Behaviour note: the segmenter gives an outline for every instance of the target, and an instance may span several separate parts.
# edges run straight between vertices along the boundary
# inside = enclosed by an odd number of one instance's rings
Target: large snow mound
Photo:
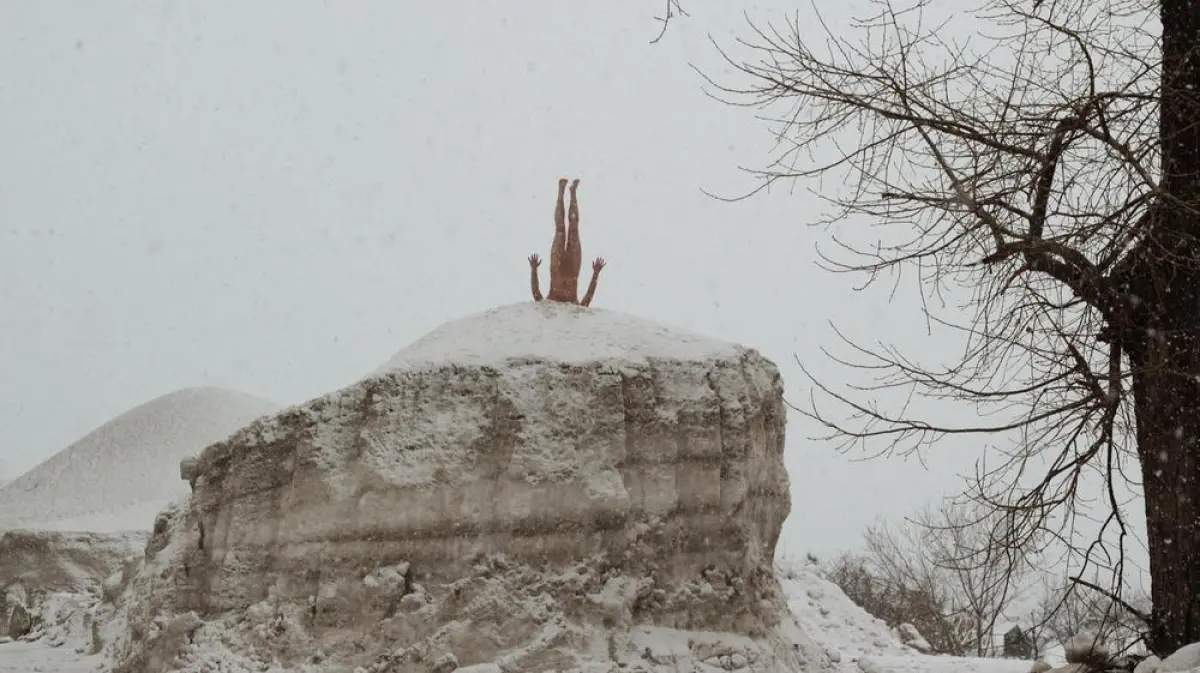
[[[117,670],[142,673],[193,672],[275,666],[292,671],[423,673],[469,667],[481,671],[719,671],[834,673],[830,662],[788,615],[772,566],[776,541],[791,504],[783,459],[786,412],[778,367],[752,349],[687,334],[630,316],[567,305],[510,305],[442,327],[403,351],[377,375],[251,424],[188,463],[195,493],[176,513],[164,514],[162,531],[147,547],[147,565],[129,585],[106,651]]]
[[[238,392],[218,388],[202,387],[183,389],[152,400],[114,418],[0,489],[0,529],[27,528],[42,530],[82,530],[97,532],[149,529],[157,513],[171,501],[188,493],[188,484],[179,478],[179,461],[226,437],[256,418],[277,411],[278,405]]]
[[[623,313],[556,302],[544,301],[507,305],[447,323],[395,354],[376,374],[430,364],[494,365],[513,360],[542,360],[568,364],[610,361],[640,362],[648,359],[697,360],[734,356],[744,350],[742,346],[690,333]]]

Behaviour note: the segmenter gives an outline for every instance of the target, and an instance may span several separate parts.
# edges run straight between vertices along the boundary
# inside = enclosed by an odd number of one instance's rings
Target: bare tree
[[[1081,583],[1068,578],[1062,578],[1046,584],[1036,608],[1029,616],[1027,630],[1038,652],[1044,652],[1047,647],[1054,644],[1064,645],[1070,638],[1082,633],[1094,634],[1098,642],[1105,644],[1110,651],[1120,653],[1135,649],[1139,643],[1146,628],[1144,609],[1132,606],[1123,606],[1104,592],[1092,589],[1094,582]],[[1132,601],[1132,603],[1148,603],[1148,596]]]
[[[781,149],[760,176],[763,188],[780,180],[829,178],[821,184],[848,184],[846,191],[825,193],[838,220],[875,222],[879,243],[859,248],[838,239],[839,258],[823,255],[830,269],[863,273],[869,281],[907,268],[927,299],[927,321],[963,337],[962,355],[950,365],[918,362],[886,344],[850,344],[875,386],[841,388],[817,380],[809,413],[848,445],[864,444],[890,451],[917,451],[942,438],[988,435],[993,446],[972,496],[1010,515],[1015,545],[1041,532],[1070,539],[1078,516],[1095,516],[1103,525],[1082,556],[1121,577],[1127,533],[1121,486],[1124,481],[1144,494],[1153,604],[1150,645],[1160,655],[1200,638],[1200,456],[1200,154],[1200,3],[1193,0],[988,0],[971,15],[958,3],[947,3],[946,12],[979,19],[972,40],[957,44],[946,36],[929,0],[874,0],[875,11],[848,27],[827,25],[813,4],[803,17],[762,27],[751,23],[752,37],[722,52],[739,73],[738,86],[710,81],[727,102],[758,107],[773,124]],[[910,400],[971,404],[971,423],[956,423]],[[937,307],[939,296],[974,298],[964,315]],[[822,400],[839,403],[852,418],[829,412]],[[823,150],[837,152],[828,162],[811,158]]]
[[[907,622],[915,625],[935,651],[948,654],[983,656],[995,656],[994,636],[1029,566],[1024,552],[996,543],[1008,537],[1004,518],[979,507],[966,507],[947,501],[940,508],[925,507],[903,527],[880,523],[870,526],[864,534],[864,553],[843,555],[826,572],[826,577],[840,586],[855,603],[894,626]]]

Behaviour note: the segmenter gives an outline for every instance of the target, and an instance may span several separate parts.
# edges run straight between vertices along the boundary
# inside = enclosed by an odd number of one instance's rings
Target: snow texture
[[[431,364],[439,366],[453,365],[494,366],[514,360],[530,360],[569,364],[591,363],[609,361],[634,364],[651,359],[682,361],[706,361],[716,358],[736,357],[745,350],[742,346],[697,335],[618,312],[555,302],[544,301],[507,305],[445,324],[397,353],[374,373],[379,374]]]
[[[780,633],[801,631],[798,641],[813,640],[818,648],[833,655],[840,673],[952,673],[965,670],[975,673],[1026,673],[1033,670],[1029,662],[922,655],[902,647],[897,639],[890,641],[887,627],[851,602],[835,585],[821,579],[810,567],[788,564],[780,568],[781,583],[791,614],[781,622]],[[637,655],[646,669],[652,664],[666,670],[697,670],[707,672],[732,670],[750,659],[736,648],[746,640],[733,634],[706,633],[697,638],[691,633],[649,627],[633,628],[628,641],[631,648],[643,647]],[[250,648],[240,641],[238,626],[209,623],[192,634],[200,643],[182,654],[191,670],[230,673],[279,673],[285,670],[324,671],[318,662],[287,669],[248,654]],[[104,659],[79,652],[86,638],[75,629],[67,630],[68,638],[0,644],[0,673],[39,671],[51,673],[79,673],[96,670]],[[1182,649],[1168,659],[1172,664],[1163,671],[1200,673],[1200,643]],[[130,593],[146,592],[154,574],[165,571],[164,557],[174,553],[168,548],[147,564],[147,571],[139,574]],[[247,621],[270,625],[272,631],[298,628],[267,610],[247,610]],[[501,673],[504,669],[494,661],[451,668],[456,673]],[[110,637],[128,626],[128,611],[103,627]],[[693,649],[703,655],[716,650],[709,663],[687,668]],[[1164,664],[1153,657],[1138,667],[1138,673],[1152,673]],[[161,620],[150,627],[156,632],[166,631],[171,624]],[[182,618],[173,627],[184,630],[197,622]],[[716,642],[720,649],[703,651],[701,644]],[[313,651],[314,662],[322,659]],[[656,665],[654,661],[676,663]],[[792,670],[781,666],[778,671]]]
[[[791,613],[797,616],[804,631],[827,650],[828,655],[840,662],[852,662],[863,656],[911,656],[914,650],[904,645],[883,621],[874,617],[852,602],[839,587],[819,577],[812,567],[801,564],[781,564],[778,573]]]
[[[104,670],[104,662],[100,654],[99,630],[96,619],[99,614],[99,596],[94,591],[48,592],[38,596],[33,631],[15,641],[0,636],[0,673],[27,673],[41,671],[48,673],[81,673],[85,671]]]
[[[279,406],[244,394],[216,388],[188,388],[159,397],[113,419],[0,489],[0,529],[35,528],[42,530],[109,532],[148,529],[156,514],[172,500],[188,493],[188,484],[179,479],[179,460],[227,437],[259,416],[275,412]]]
[[[92,651],[90,633],[79,621],[87,619],[84,610],[98,600],[103,580],[122,567],[123,563],[143,549],[146,536],[139,533],[110,534],[49,532],[20,530],[0,534],[0,638],[10,639],[43,640],[45,644],[63,645],[73,633],[88,635],[87,653]],[[6,670],[0,662],[0,671]]]
[[[1146,659],[1135,669],[1135,673],[1200,673],[1200,643],[1193,643],[1181,648],[1165,659],[1161,660],[1153,656]]]
[[[788,617],[772,567],[775,544],[791,503],[782,458],[786,412],[778,369],[754,350],[681,332],[609,311],[546,303],[507,306],[442,327],[392,358],[382,373],[249,426],[203,451],[194,464],[195,490],[189,504],[170,516],[148,549],[152,559],[127,590],[108,653],[122,671],[197,671],[278,666],[293,670],[414,672],[493,664],[506,671],[663,670],[833,671],[833,665]]]
[[[130,532],[118,534],[74,533],[16,530],[0,534],[0,600],[4,590],[17,583],[29,591],[44,592],[77,592],[99,587],[101,581],[120,567],[125,558],[142,552],[148,535],[140,532]]]
[[[103,664],[101,655],[82,655],[70,648],[56,647],[43,642],[30,642],[18,641],[0,645],[0,673],[90,673]]]
[[[903,643],[901,634],[853,603],[839,587],[821,578],[812,566],[796,563],[781,563],[777,572],[789,609],[800,627],[844,673],[1029,673],[1032,661],[926,655]]]
[[[915,626],[909,623],[902,623],[897,628],[897,632],[900,636],[902,641],[908,646],[921,652],[929,652],[933,649],[929,642],[923,637]]]

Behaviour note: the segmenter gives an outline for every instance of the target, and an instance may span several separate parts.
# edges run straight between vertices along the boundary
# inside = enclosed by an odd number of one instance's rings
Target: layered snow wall
[[[507,306],[447,325],[399,353],[373,377],[253,424],[203,452],[194,467],[195,492],[187,508],[163,516],[145,568],[128,587],[109,654],[121,671],[209,670],[218,665],[274,666],[289,670],[354,671],[471,671],[625,670],[827,670],[833,664],[789,617],[772,569],[774,547],[790,505],[783,458],[785,412],[776,366],[751,349],[686,334],[609,311],[545,303]]]

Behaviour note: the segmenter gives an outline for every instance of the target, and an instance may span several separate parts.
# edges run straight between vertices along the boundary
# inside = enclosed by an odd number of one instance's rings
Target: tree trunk
[[[1184,645],[1200,640],[1200,480],[1200,385],[1195,377],[1168,367],[1159,367],[1134,362],[1134,392],[1139,457],[1142,467],[1152,589],[1153,620],[1150,648],[1162,657]],[[1161,338],[1158,344],[1148,345],[1148,352],[1172,349]],[[1175,354],[1194,361],[1194,352]],[[1166,360],[1173,353],[1162,353],[1161,357]],[[1185,363],[1174,359],[1175,366]]]
[[[1149,235],[1141,242],[1131,291],[1140,300],[1136,318],[1125,325],[1124,345],[1131,364],[1138,450],[1143,476],[1153,607],[1149,647],[1162,657],[1189,643],[1200,641],[1200,226],[1200,125],[1200,53],[1200,0],[1160,0],[1160,16],[1163,29],[1160,121],[1162,194],[1152,208]]]
[[[1131,364],[1138,450],[1143,476],[1153,607],[1149,646],[1162,657],[1184,645],[1200,641],[1200,209],[1200,78],[1200,0],[1161,0],[1162,68],[1160,111],[1161,193],[1150,214],[1149,232],[1132,257],[1130,284],[1125,286],[1138,299],[1135,312],[1122,326],[1124,348]]]

